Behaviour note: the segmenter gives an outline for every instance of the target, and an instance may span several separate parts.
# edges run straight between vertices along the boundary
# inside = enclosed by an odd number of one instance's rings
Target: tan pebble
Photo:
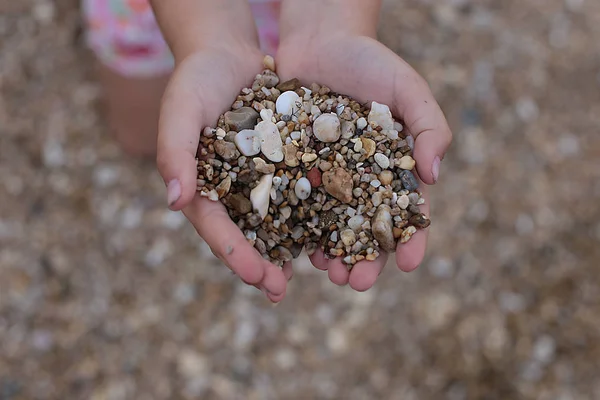
[[[392,172],[388,170],[384,170],[379,176],[379,181],[380,181],[382,185],[386,186],[391,184],[393,180],[393,176],[394,177]]]
[[[403,156],[401,159],[396,162],[396,165],[400,168],[406,170],[412,170],[414,167],[416,163],[414,159],[410,156],[406,155],[408,156]]]
[[[416,233],[417,229],[413,226],[409,226],[402,232],[401,237],[401,243],[405,243],[409,241],[414,233]]]
[[[255,164],[255,167],[256,171],[262,174],[271,174],[275,172],[275,165],[271,164],[267,164],[262,158],[257,157],[252,159]]]
[[[374,238],[378,241],[382,249],[389,252],[394,252],[396,243],[393,234],[393,224],[390,207],[386,205],[380,205],[372,220],[372,230]]]
[[[266,55],[263,60],[263,63],[264,67],[272,71],[276,71],[275,62],[274,58],[272,56],[268,55]]]
[[[393,234],[395,239],[397,239],[401,237],[403,230],[403,229],[395,227],[393,229]]]
[[[232,180],[230,176],[228,176],[215,188],[218,195],[219,199],[222,198],[229,193],[231,186]]]
[[[295,167],[299,165],[299,161],[296,155],[296,151],[297,151],[296,147],[292,144],[288,144],[283,146],[284,160],[286,165],[290,167]]]
[[[302,157],[302,161],[305,163],[309,163],[316,160],[318,156],[316,154],[312,153],[305,153]]]
[[[369,138],[361,138],[366,157],[368,158],[374,155],[376,150],[376,142]]]
[[[377,255],[376,255],[372,253],[371,254],[367,254],[366,259],[368,261],[375,261],[377,259]]]

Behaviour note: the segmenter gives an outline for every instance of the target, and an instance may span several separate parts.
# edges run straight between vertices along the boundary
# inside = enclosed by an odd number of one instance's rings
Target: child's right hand
[[[196,154],[202,129],[207,126],[215,126],[220,115],[231,106],[231,99],[235,98],[241,88],[249,85],[256,74],[262,70],[262,56],[258,48],[206,49],[190,55],[177,65],[163,98],[159,126],[157,165],[167,187],[169,207],[173,210],[182,210],[202,238],[207,242],[214,254],[245,282],[262,290],[271,301],[280,301],[284,296],[287,280],[280,268],[266,261],[246,240],[242,232],[232,221],[221,203],[210,201],[196,194]]]

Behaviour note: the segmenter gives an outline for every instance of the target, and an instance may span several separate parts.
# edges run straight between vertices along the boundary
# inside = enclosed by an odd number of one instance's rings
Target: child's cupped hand
[[[403,120],[408,131],[415,139],[414,157],[417,163],[416,170],[425,202],[420,208],[425,215],[429,216],[429,199],[427,185],[433,185],[438,179],[441,161],[452,140],[452,134],[444,115],[432,94],[426,81],[407,63],[378,41],[370,37],[340,32],[336,34],[292,35],[282,41],[277,58],[278,72],[282,80],[297,78],[308,84],[315,82],[326,85],[336,92],[351,96],[362,102],[376,101],[388,105],[395,117]],[[327,271],[331,282],[340,285],[349,284],[354,290],[363,291],[372,287],[387,261],[388,255],[384,253],[375,261],[360,261],[349,271],[340,259],[327,259],[320,250],[310,258],[316,268]],[[418,231],[406,244],[398,244],[396,251],[396,263],[399,269],[408,272],[417,268],[424,258],[429,228]]]
[[[181,210],[210,247],[213,253],[246,283],[257,287],[273,302],[281,301],[285,294],[287,281],[291,276],[291,267],[289,263],[282,269],[266,261],[247,241],[244,235],[230,218],[225,208],[221,203],[202,198],[196,192],[196,156],[202,129],[207,126],[215,126],[220,115],[229,108],[242,87],[246,87],[263,68],[263,56],[257,47],[240,47],[227,49],[206,49],[190,55],[178,63],[163,97],[160,117],[157,156],[158,169],[167,186],[168,206],[173,210]]]

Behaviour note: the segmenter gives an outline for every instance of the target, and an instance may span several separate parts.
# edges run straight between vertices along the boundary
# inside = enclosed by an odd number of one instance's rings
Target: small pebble
[[[330,143],[331,142],[336,142],[340,138],[341,134],[340,120],[337,115],[333,113],[323,114],[316,119],[313,124],[313,132],[316,138],[322,142]]]
[[[404,156],[398,161],[397,166],[400,168],[406,170],[412,170],[414,167],[416,163],[414,159],[410,156]]]
[[[388,157],[381,153],[376,153],[374,156],[374,158],[376,162],[382,169],[386,169],[389,168],[390,164],[390,161]]]
[[[402,195],[398,197],[397,203],[398,207],[399,207],[404,210],[407,208],[410,202],[409,197],[406,195]]]
[[[310,196],[312,188],[310,182],[307,178],[303,177],[296,182],[295,188],[294,186],[294,191],[299,200],[306,200]]]
[[[260,153],[261,147],[261,142],[259,133],[252,129],[244,129],[237,134],[234,139],[235,146],[237,146],[237,148],[244,156],[248,157],[256,155]]]

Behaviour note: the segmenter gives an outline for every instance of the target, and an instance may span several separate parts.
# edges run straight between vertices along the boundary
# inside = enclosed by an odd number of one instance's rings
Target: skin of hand
[[[277,62],[278,73],[283,81],[296,77],[306,84],[315,82],[326,85],[336,92],[351,96],[362,103],[374,101],[388,105],[395,117],[403,119],[407,130],[415,139],[414,157],[417,163],[416,173],[426,203],[419,208],[429,217],[429,200],[427,186],[438,182],[440,163],[452,140],[452,134],[444,115],[424,79],[407,63],[376,39],[377,20],[381,3],[377,0],[307,0],[300,2],[293,0],[284,0],[282,8],[282,30]],[[372,287],[387,261],[388,255],[384,253],[374,262],[363,261],[356,264],[350,272],[339,258],[330,260],[319,251],[310,258],[315,267],[328,272],[329,280],[338,285],[349,285],[357,291],[365,291]],[[417,268],[424,258],[429,228],[416,232],[408,243],[398,245],[396,252],[396,264],[401,271],[409,272]]]
[[[247,241],[244,235],[229,217],[225,208],[220,202],[213,202],[199,196],[196,191],[196,157],[201,131],[207,126],[216,126],[219,116],[228,109],[242,87],[250,86],[255,76],[263,70],[263,56],[260,50],[251,11],[246,0],[154,0],[152,4],[159,24],[176,60],[176,66],[163,96],[160,113],[157,156],[157,167],[167,187],[167,199],[170,210],[181,210],[212,250],[215,255],[246,283],[257,287],[273,302],[280,302],[284,297],[288,281],[291,277],[291,265],[287,264],[283,269],[268,262]]]

